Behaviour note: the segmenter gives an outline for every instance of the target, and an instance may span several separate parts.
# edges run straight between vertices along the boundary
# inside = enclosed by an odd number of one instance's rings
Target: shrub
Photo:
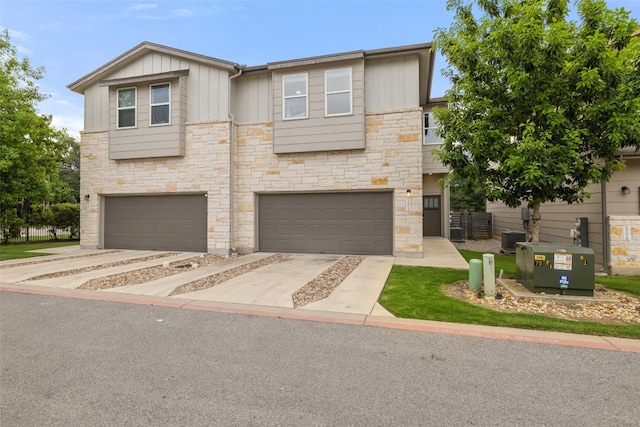
[[[2,239],[5,244],[12,238],[16,238],[21,236],[21,230],[24,225],[24,220],[18,217],[17,210],[15,209],[11,209],[3,212],[0,218],[0,226],[2,234]]]

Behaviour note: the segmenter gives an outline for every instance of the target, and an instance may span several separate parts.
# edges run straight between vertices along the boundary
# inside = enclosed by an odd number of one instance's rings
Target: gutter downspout
[[[236,67],[240,70],[237,73],[229,77],[228,94],[228,114],[230,121],[230,139],[229,143],[230,147],[229,160],[230,171],[229,176],[229,203],[229,242],[230,246],[229,253],[231,255],[237,255],[237,250],[234,245],[235,235],[234,236],[235,220],[234,186],[235,178],[234,158],[235,136],[234,127],[235,125],[234,116],[232,112],[231,92],[232,80],[238,77],[243,73],[243,69],[240,65]]]
[[[608,272],[609,268],[609,238],[607,222],[607,201],[606,194],[607,188],[606,183],[604,180],[601,184],[601,197],[602,225],[603,265],[602,271]]]

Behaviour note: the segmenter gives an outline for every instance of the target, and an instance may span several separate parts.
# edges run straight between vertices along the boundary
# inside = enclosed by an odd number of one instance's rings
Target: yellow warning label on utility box
[[[534,256],[534,260],[539,261],[544,261],[546,258],[544,254],[535,254]]]

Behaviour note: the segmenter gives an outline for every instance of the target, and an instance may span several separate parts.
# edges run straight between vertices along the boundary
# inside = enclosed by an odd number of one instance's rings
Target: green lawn
[[[615,325],[559,319],[541,315],[498,312],[450,297],[443,292],[441,286],[468,279],[468,271],[441,268],[394,266],[379,300],[384,307],[398,317],[440,321],[554,331],[606,336],[640,338],[640,325]],[[640,277],[597,277],[596,282],[612,289],[618,289],[640,295]],[[515,257],[495,255],[496,273],[503,269],[506,274],[515,274]],[[482,253],[467,251],[460,251],[466,259],[482,259]]]
[[[54,248],[65,246],[78,245],[79,241],[65,241],[63,242],[57,242],[37,243],[0,245],[0,261],[1,261],[50,255],[45,253],[40,253],[28,252],[34,250]]]

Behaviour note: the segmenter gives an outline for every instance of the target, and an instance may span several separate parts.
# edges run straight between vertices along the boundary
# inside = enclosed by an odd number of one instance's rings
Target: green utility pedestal
[[[593,296],[595,287],[594,251],[589,248],[562,244],[544,243],[527,243],[517,242],[516,247],[516,277],[518,282],[533,292],[544,292],[548,294],[556,294],[586,296]]]
[[[477,259],[473,259],[469,261],[469,289],[473,291],[479,291],[481,288],[483,271],[482,266],[482,261]]]

